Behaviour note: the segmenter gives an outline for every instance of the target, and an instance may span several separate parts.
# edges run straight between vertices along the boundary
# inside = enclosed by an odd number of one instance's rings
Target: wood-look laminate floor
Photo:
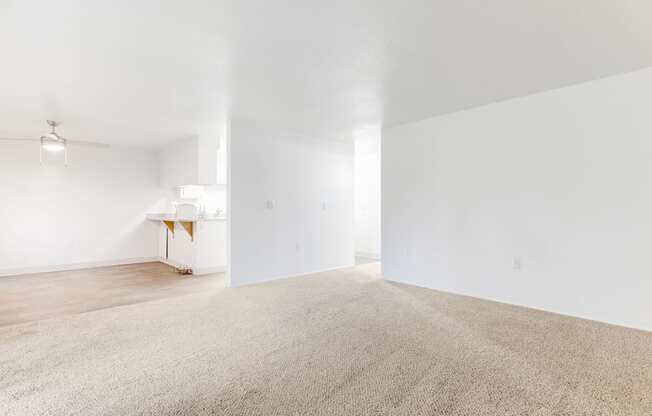
[[[202,276],[183,276],[176,273],[173,268],[162,263],[144,263],[139,264],[89,269],[4,277],[0,277],[0,326],[33,321],[65,315],[85,312],[124,305],[189,294],[209,291],[224,286],[224,273]]]

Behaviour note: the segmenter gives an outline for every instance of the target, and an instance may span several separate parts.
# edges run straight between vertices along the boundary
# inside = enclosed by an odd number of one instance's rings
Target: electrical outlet
[[[517,271],[519,271],[521,270],[523,265],[521,257],[515,257],[513,260],[513,269]]]

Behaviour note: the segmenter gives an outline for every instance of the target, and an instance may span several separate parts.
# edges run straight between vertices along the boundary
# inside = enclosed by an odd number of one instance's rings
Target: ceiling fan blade
[[[110,145],[103,143],[86,141],[76,140],[67,140],[66,138],[66,143],[72,145],[77,146],[81,146],[101,148],[109,148]],[[29,138],[7,137],[0,137],[0,141],[29,142],[39,142],[41,139]]]
[[[9,137],[0,137],[0,141],[40,141],[40,139],[31,138],[27,138]]]
[[[76,140],[70,140],[66,139],[66,143],[71,145],[80,146],[90,147],[103,148],[108,148],[111,146],[110,145],[103,143],[86,141]]]

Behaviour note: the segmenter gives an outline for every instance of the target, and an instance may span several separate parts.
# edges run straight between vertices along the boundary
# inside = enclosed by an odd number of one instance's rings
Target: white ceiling
[[[646,67],[652,65],[652,1],[603,0],[494,0],[486,3],[475,0],[256,0],[168,1],[108,0],[102,1],[0,0],[0,135],[39,135],[46,126],[43,120],[50,117],[64,122],[60,132],[69,138],[148,147],[207,131],[225,114],[323,137],[349,137],[355,130],[380,123],[387,126]]]

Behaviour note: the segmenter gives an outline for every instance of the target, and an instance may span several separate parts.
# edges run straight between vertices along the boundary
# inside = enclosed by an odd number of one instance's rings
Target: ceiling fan
[[[64,151],[64,162],[66,166],[68,161],[67,150],[68,145],[74,145],[94,147],[104,148],[108,148],[109,145],[102,143],[73,140],[69,140],[63,137],[56,132],[56,127],[60,125],[60,123],[52,120],[46,120],[47,124],[51,127],[51,131],[38,139],[34,138],[10,138],[0,137],[0,141],[36,141],[40,142],[40,162],[43,163],[43,150],[50,152],[57,152]]]

